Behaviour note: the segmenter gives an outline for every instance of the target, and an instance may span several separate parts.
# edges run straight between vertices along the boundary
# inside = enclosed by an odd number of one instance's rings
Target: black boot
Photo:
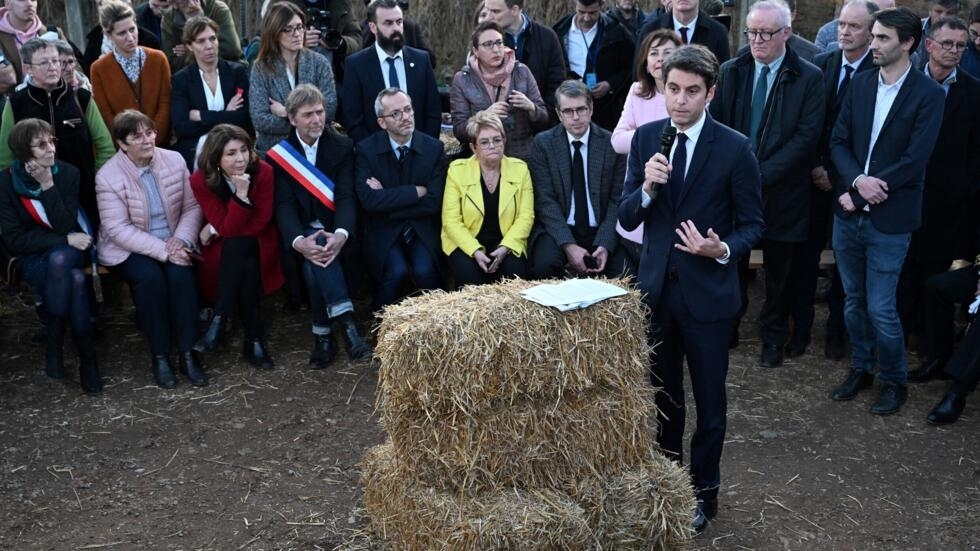
[[[209,380],[200,363],[195,352],[191,350],[186,352],[180,352],[180,370],[186,376],[193,386],[202,387],[208,385]]]
[[[337,354],[337,347],[336,342],[332,334],[315,335],[315,341],[309,362],[311,369],[324,369],[333,361]]]
[[[93,331],[89,330],[88,331],[77,333],[73,331],[72,335],[78,352],[79,362],[80,385],[85,392],[92,394],[97,394],[101,393],[103,389],[103,385],[98,367],[95,343],[95,335]]]
[[[154,355],[152,358],[152,370],[158,386],[165,389],[174,389],[177,385],[177,380],[172,368],[168,354],[162,355]]]
[[[199,352],[208,352],[212,351],[218,347],[223,339],[224,319],[222,315],[215,314],[212,319],[208,328],[202,337],[193,345],[193,350]]]
[[[48,377],[60,380],[65,378],[63,351],[63,344],[66,327],[65,318],[59,316],[47,315],[46,332],[45,372]]]
[[[350,313],[342,315],[340,321],[343,336],[351,361],[358,361],[370,359],[373,354],[371,347],[363,340],[358,331],[356,324],[352,315]]]
[[[256,368],[268,370],[274,367],[273,361],[262,341],[258,338],[251,339],[246,337],[244,341],[243,354],[244,359],[250,364]]]

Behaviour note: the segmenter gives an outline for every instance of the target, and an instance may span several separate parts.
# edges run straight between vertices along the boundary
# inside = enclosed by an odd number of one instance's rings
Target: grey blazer
[[[571,179],[572,163],[568,139],[564,127],[560,124],[534,137],[529,165],[534,189],[535,211],[535,224],[530,237],[530,244],[542,232],[546,232],[553,237],[558,245],[576,242],[567,222],[573,195]],[[610,253],[614,252],[619,242],[616,226],[618,207],[625,177],[626,157],[616,153],[612,148],[610,132],[603,129],[593,122],[590,127],[586,168],[589,196],[598,224],[597,232],[593,246],[603,246]]]
[[[263,155],[270,148],[286,137],[292,128],[287,118],[274,115],[269,110],[269,100],[272,99],[285,105],[286,99],[291,90],[284,63],[281,58],[273,60],[272,71],[264,71],[257,64],[253,66],[250,73],[249,110],[253,125],[257,133],[256,149]],[[326,98],[328,124],[334,120],[337,107],[337,94],[332,69],[329,61],[324,56],[306,49],[299,51],[296,84],[309,83],[318,87]]]

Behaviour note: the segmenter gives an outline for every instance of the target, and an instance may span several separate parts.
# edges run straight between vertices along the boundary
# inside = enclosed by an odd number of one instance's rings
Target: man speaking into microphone
[[[668,119],[649,123],[637,129],[632,142],[619,212],[620,223],[628,231],[645,222],[644,240],[637,280],[653,312],[650,337],[656,346],[651,357],[651,381],[663,390],[656,397],[659,424],[658,441],[665,452],[682,463],[685,410],[683,364],[686,356],[698,418],[691,445],[690,471],[698,502],[693,528],[700,533],[717,512],[720,464],[726,425],[725,381],[729,364],[727,343],[741,302],[736,260],[748,254],[763,234],[760,169],[746,137],[714,121],[704,109],[713,96],[719,71],[717,58],[703,46],[691,45],[678,48],[663,64]],[[660,149],[667,125],[676,128],[676,137],[666,156]]]

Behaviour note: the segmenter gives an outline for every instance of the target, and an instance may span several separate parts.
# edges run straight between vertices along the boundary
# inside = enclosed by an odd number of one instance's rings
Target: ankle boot
[[[332,334],[314,335],[314,346],[310,356],[309,363],[311,369],[324,369],[333,361],[337,353],[337,345]]]
[[[95,335],[93,331],[89,330],[83,332],[77,333],[73,331],[72,335],[77,349],[79,360],[80,385],[85,392],[92,394],[102,393],[103,385],[98,367],[95,343]]]
[[[46,332],[45,371],[47,376],[53,379],[65,379],[63,351],[63,344],[66,327],[65,318],[59,316],[47,315]]]
[[[203,336],[193,345],[193,350],[199,352],[210,352],[217,348],[223,339],[224,319],[222,315],[215,314],[212,318],[211,322]]]
[[[177,385],[177,380],[172,368],[168,354],[154,355],[152,359],[152,369],[157,385],[165,389],[174,389]]]
[[[361,337],[352,315],[348,313],[343,315],[340,320],[344,341],[347,347],[349,356],[352,361],[358,361],[370,359],[373,353],[371,347]]]
[[[244,341],[243,356],[248,363],[257,368],[266,370],[273,369],[274,365],[272,359],[260,338],[250,338],[246,337]]]
[[[186,376],[193,386],[203,387],[208,385],[208,378],[201,365],[197,357],[196,352],[192,351],[180,352],[180,370]]]

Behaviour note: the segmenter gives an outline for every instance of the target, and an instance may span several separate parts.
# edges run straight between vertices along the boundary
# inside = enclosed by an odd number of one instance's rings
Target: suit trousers
[[[415,236],[408,243],[398,240],[391,245],[386,258],[381,281],[375,292],[375,310],[396,302],[402,295],[402,288],[411,277],[419,290],[433,290],[441,287],[442,283],[437,264],[435,259],[419,237]]]
[[[805,262],[806,243],[789,243],[770,240],[763,240],[762,245],[764,260],[763,268],[765,275],[765,298],[759,314],[760,337],[763,344],[783,347],[789,339],[789,318],[799,292],[799,285]]]
[[[448,257],[450,269],[454,277],[457,289],[465,285],[482,284],[513,277],[527,278],[527,263],[526,259],[509,254],[502,260],[496,272],[491,274],[483,272],[473,258],[468,256],[457,248]]]
[[[910,239],[911,233],[888,234],[878,230],[867,213],[861,211],[844,218],[836,218],[834,224],[833,244],[845,292],[845,319],[851,344],[851,369],[870,373],[874,371],[877,356],[880,381],[890,383],[907,384],[907,361],[905,355],[904,337],[896,306],[896,291],[899,277]]]
[[[810,229],[803,253],[803,264],[797,289],[797,297],[792,311],[793,329],[791,338],[794,343],[806,346],[810,341],[811,332],[815,317],[816,286],[820,272],[820,260],[822,252],[829,244],[833,219],[829,193],[813,189],[811,195]],[[836,263],[827,270],[831,285],[826,294],[828,313],[826,324],[826,335],[843,337],[846,332],[844,320],[844,293]]]
[[[943,370],[955,380],[954,387],[960,386],[959,391],[968,393],[974,391],[980,382],[980,323],[974,321],[970,326],[963,340]]]
[[[684,363],[686,357],[697,417],[696,426],[691,442],[690,471],[693,485],[700,499],[716,498],[720,482],[720,464],[726,428],[727,404],[725,384],[729,363],[727,343],[734,326],[734,318],[710,322],[699,321],[692,315],[677,280],[669,275],[658,303],[652,306],[653,312],[650,337],[656,346],[651,353],[651,380],[654,386],[662,388],[655,397],[658,410],[658,442],[671,458],[682,463],[685,418]]]
[[[947,271],[952,261],[919,261],[911,257],[911,250],[909,255],[906,259],[899,278],[896,298],[898,311],[906,338],[912,335],[922,335],[926,330],[924,318],[925,314],[924,307],[926,286],[926,282],[933,276]]]
[[[132,253],[125,261],[108,269],[122,275],[131,288],[139,322],[148,339],[151,355],[168,355],[173,342],[179,352],[189,352],[192,348],[197,335],[198,309],[197,284],[193,267],[158,261],[148,256]]]
[[[567,263],[567,258],[564,251],[550,234],[542,232],[537,235],[531,247],[529,262],[530,266],[530,276],[534,279],[544,279],[558,277],[565,277],[565,267]],[[635,271],[627,251],[621,244],[607,256],[606,266],[601,275],[613,278],[625,275],[633,276]],[[577,244],[590,252],[594,250],[592,243],[595,236],[587,240],[577,240]]]
[[[955,304],[972,302],[978,279],[977,267],[969,266],[958,270],[944,272],[934,275],[927,280],[923,294],[923,303],[924,323],[920,351],[925,358],[932,359],[948,360],[953,354]]]

